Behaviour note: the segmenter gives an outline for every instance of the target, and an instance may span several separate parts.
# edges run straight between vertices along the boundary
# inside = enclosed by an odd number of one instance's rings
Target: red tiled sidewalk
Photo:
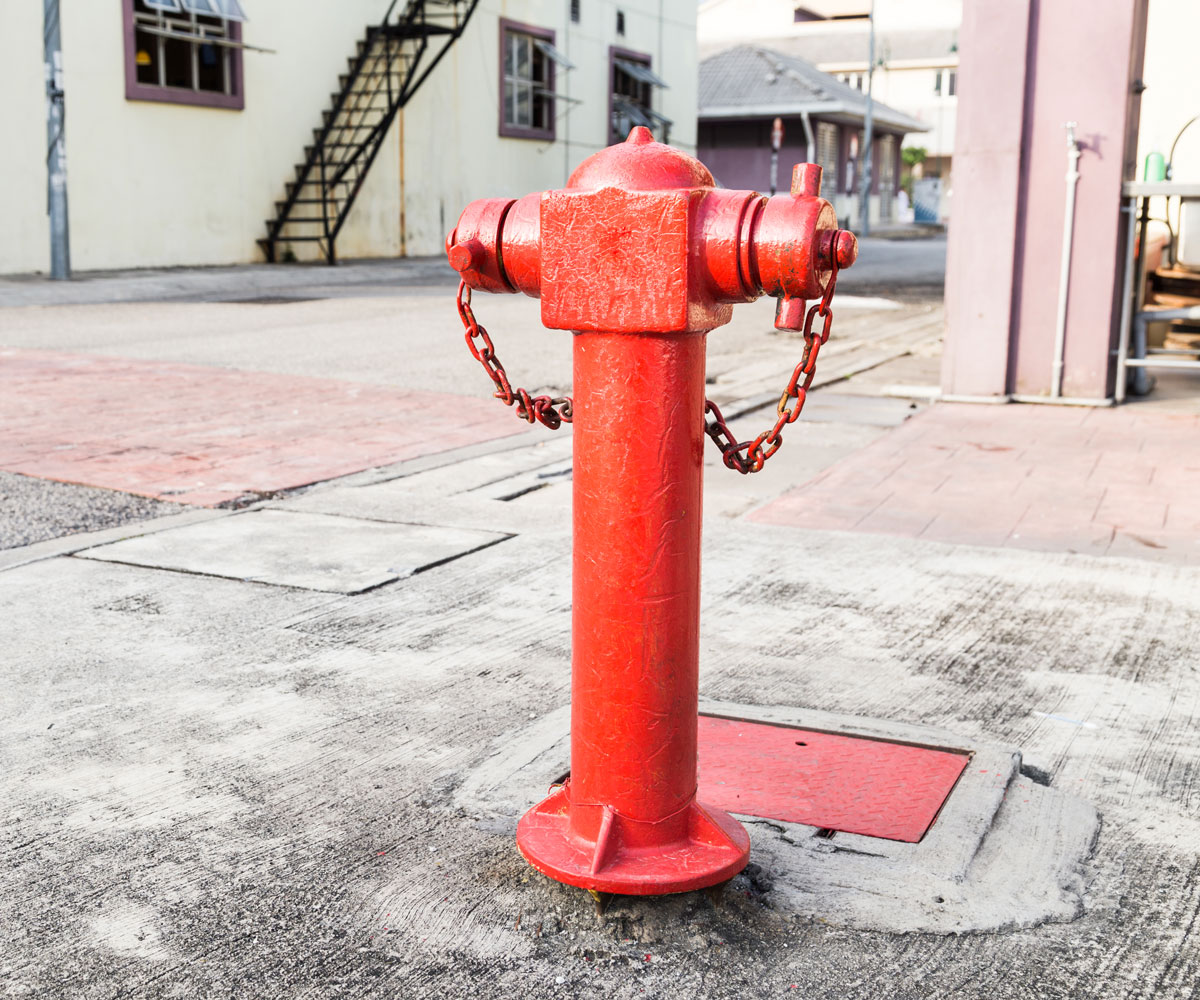
[[[109,488],[193,504],[214,505],[249,493],[294,487],[365,469],[522,432],[526,428],[497,402],[326,379],[46,351],[0,349],[0,469],[32,476]]]
[[[1024,405],[938,404],[801,486],[748,516],[758,522],[920,537],[946,542],[1146,557],[1179,562],[1200,561],[1200,416],[1125,408],[1103,409]]]

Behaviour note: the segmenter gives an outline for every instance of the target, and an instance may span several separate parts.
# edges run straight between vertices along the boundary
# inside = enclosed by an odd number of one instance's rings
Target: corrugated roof
[[[869,43],[868,28],[820,32],[813,31],[784,36],[752,39],[746,43],[769,48],[806,61],[817,66],[835,64],[860,63],[865,66],[868,61]],[[877,31],[876,56],[886,62],[927,60],[933,65],[956,53],[957,31],[953,29],[932,29],[928,30]],[[729,44],[710,41],[701,44],[702,55],[713,54],[729,48]]]
[[[699,119],[772,116],[805,112],[816,115],[863,118],[867,101],[863,93],[846,85],[804,61],[775,50],[753,45],[741,45],[706,58],[699,64]],[[872,114],[877,123],[909,132],[927,131],[928,127],[907,115],[875,100]]]

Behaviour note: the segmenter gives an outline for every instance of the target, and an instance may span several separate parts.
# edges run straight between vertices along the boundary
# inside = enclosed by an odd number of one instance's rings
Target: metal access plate
[[[922,840],[970,759],[969,752],[933,748],[826,732],[703,715],[699,719],[699,800],[734,813],[809,825],[824,829],[913,843]]]
[[[380,521],[320,514],[265,509],[255,510],[94,547],[78,553],[79,557],[290,587],[352,595],[408,576],[505,540],[509,535],[482,530]]]

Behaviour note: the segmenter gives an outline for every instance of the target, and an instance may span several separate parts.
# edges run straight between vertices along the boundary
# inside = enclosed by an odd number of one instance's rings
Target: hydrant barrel
[[[705,334],[624,334],[589,332],[574,335],[575,424],[571,774],[568,782],[523,818],[517,830],[520,851],[538,870],[559,880],[594,890],[630,894],[659,894],[699,888],[732,878],[748,861],[749,841],[744,829],[727,815],[696,802],[700,548],[704,422]]]

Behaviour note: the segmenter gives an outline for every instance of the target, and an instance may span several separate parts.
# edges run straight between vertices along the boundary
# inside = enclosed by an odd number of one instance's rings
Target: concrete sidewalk
[[[1038,791],[1097,808],[1104,823],[1090,860],[1043,885],[1036,857],[1053,849],[1051,816],[993,830],[960,885],[920,874],[881,882],[841,847],[792,828],[782,843],[768,826],[751,824],[753,862],[716,907],[704,894],[618,902],[600,923],[587,896],[534,874],[514,851],[507,802],[462,798],[469,776],[569,701],[570,436],[537,432],[392,465],[238,511],[210,511],[9,551],[0,586],[5,651],[3,715],[5,892],[0,896],[1,984],[10,996],[268,996],[743,997],[1186,997],[1194,994],[1200,951],[1190,932],[1200,910],[1196,655],[1200,576],[1194,568],[1138,559],[1037,552],[760,522],[754,512],[829,467],[827,482],[909,428],[907,403],[883,399],[868,407],[816,393],[812,416],[761,476],[741,479],[707,457],[702,693],[758,713],[814,711],[947,731],[965,747],[1018,747],[1024,775],[1009,779],[1013,807]],[[787,852],[803,851],[797,874],[784,877]],[[752,413],[736,429],[743,434],[763,421]]]
[[[1193,997],[1200,972],[1200,807],[1195,729],[1200,708],[1200,574],[1194,560],[1193,407],[1094,411],[922,404],[878,394],[888,383],[932,381],[940,313],[931,303],[844,302],[803,419],[761,475],[737,477],[706,442],[701,696],[712,713],[970,751],[971,763],[926,837],[917,845],[747,816],[753,858],[717,903],[706,894],[616,901],[601,922],[588,896],[536,875],[513,847],[514,818],[561,772],[569,688],[572,435],[522,425],[495,400],[462,346],[447,287],[426,284],[322,302],[154,302],[12,308],[0,314],[0,468],[48,495],[98,496],[39,476],[142,492],[128,524],[55,528],[0,552],[0,855],[0,995],[43,997],[569,997],[1158,998]],[[710,386],[742,439],[766,427],[797,343],[769,332],[769,302],[709,338]],[[540,330],[533,301],[494,296],[480,309],[513,373],[530,387],[570,388],[569,339]],[[1163,515],[1153,544],[1114,544],[1132,521]],[[172,478],[202,449],[209,470],[178,494]],[[1013,537],[1030,509],[1050,513],[1034,546]],[[1080,548],[1096,524],[1107,528],[1108,545]]]

